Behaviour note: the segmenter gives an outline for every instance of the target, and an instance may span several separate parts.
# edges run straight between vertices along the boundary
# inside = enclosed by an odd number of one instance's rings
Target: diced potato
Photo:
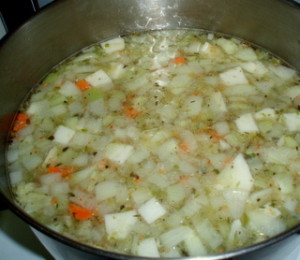
[[[214,92],[211,97],[211,99],[212,105],[211,103],[211,108],[213,111],[222,112],[226,112],[227,110],[226,104],[222,95],[220,92]]]
[[[293,99],[297,97],[298,96],[300,96],[300,85],[295,85],[297,86],[293,86],[287,89],[286,94],[289,97]]]
[[[118,239],[122,239],[126,238],[129,232],[130,232],[134,225],[137,221],[137,216],[136,218],[137,212],[134,210],[130,210],[132,211],[128,211],[119,213],[106,214],[104,217],[105,221],[105,225],[106,231],[109,237],[111,238]]]
[[[164,233],[160,236],[160,240],[163,245],[169,248],[175,246],[181,242],[185,240],[192,231],[192,229],[187,226],[178,226]]]
[[[284,80],[288,80],[292,78],[296,75],[296,71],[292,69],[282,65],[279,65],[275,66],[270,66],[270,70],[274,73],[280,78]]]
[[[251,211],[247,213],[249,220],[249,224],[251,228],[268,236],[273,236],[281,232],[285,229],[285,225],[283,221],[283,220],[276,216],[272,215],[272,211],[263,209],[257,209]]]
[[[139,205],[149,200],[152,196],[151,192],[146,188],[139,188],[133,192],[132,193],[131,195],[135,203]]]
[[[285,123],[289,131],[299,131],[300,129],[300,114],[296,113],[284,113],[283,116]]]
[[[138,208],[138,211],[147,223],[150,224],[152,223],[161,217],[166,214],[166,211],[162,205],[154,198],[151,199],[142,205]]]
[[[246,84],[248,83],[248,81],[241,67],[235,67],[237,68],[230,69],[226,71],[219,74],[221,79],[224,84],[229,85]]]
[[[101,69],[91,74],[85,78],[93,87],[99,88],[108,89],[112,88],[113,84],[111,78]]]
[[[160,257],[160,256],[158,249],[157,244],[154,238],[147,238],[140,242],[137,249],[137,253],[139,256],[150,257]]]
[[[232,54],[236,52],[238,49],[237,45],[232,41],[224,38],[221,38],[217,40],[217,44],[228,54]]]
[[[61,144],[68,144],[75,134],[75,131],[70,128],[66,127],[62,125],[61,125],[59,126],[58,126],[54,134],[54,141]]]
[[[43,101],[38,101],[31,103],[27,110],[27,113],[30,115],[45,116],[49,114],[49,102],[46,100],[41,100]]]
[[[123,164],[130,156],[133,152],[133,146],[119,143],[110,143],[106,148],[105,156],[109,159],[120,164]]]
[[[174,185],[167,187],[166,193],[167,191],[167,197],[170,203],[178,203],[182,201],[185,197],[185,191],[184,187],[180,184],[174,184]]]
[[[172,93],[177,95],[185,91],[190,85],[192,81],[192,78],[189,76],[184,74],[182,75],[178,75],[174,77],[168,85],[168,87]]]
[[[297,156],[297,151],[295,148],[291,148],[283,146],[281,147],[267,147],[260,149],[261,157],[265,162],[270,163],[285,165],[289,164],[291,160],[295,159]]]
[[[218,176],[218,181],[223,187],[228,188],[234,190],[250,191],[253,185],[253,178],[252,176],[248,165],[242,154],[238,154],[233,161],[229,164],[222,170]]]
[[[235,122],[239,131],[243,133],[245,133],[258,132],[259,130],[253,117],[251,113],[246,113],[248,114],[241,115],[237,120],[236,118]]]
[[[207,251],[205,247],[197,235],[193,232],[191,232],[191,233],[187,235],[184,241],[184,244],[186,249],[189,254],[189,256],[197,256],[206,255],[207,253]]]
[[[237,51],[237,52],[233,55],[237,58],[244,61],[253,61],[257,60],[257,57],[253,49],[249,47],[245,47],[247,48],[243,48]]]
[[[222,244],[223,240],[223,239],[220,234],[219,234],[215,228],[208,219],[205,219],[201,221],[194,221],[194,225],[197,232],[197,233],[203,242],[204,243],[208,245],[211,249],[215,249]]]
[[[169,156],[173,155],[177,152],[178,148],[178,145],[176,140],[174,139],[169,139],[160,146],[158,148],[157,153],[159,157],[163,160],[168,158]]]
[[[80,95],[81,93],[80,89],[72,82],[70,81],[66,81],[60,88],[59,93],[60,93],[65,96],[70,97],[77,95]]]
[[[15,170],[17,171],[10,172],[9,176],[10,178],[11,183],[12,185],[16,185],[23,180],[24,176],[23,172],[19,170]]]
[[[261,110],[256,113],[255,112],[254,118],[258,120],[267,118],[274,119],[276,116],[275,110],[271,108],[265,108]]]
[[[110,53],[122,50],[125,48],[125,43],[123,38],[119,37],[111,40],[106,41],[101,43],[101,47],[103,48],[106,53]]]
[[[96,185],[95,189],[96,195],[97,200],[101,201],[106,199],[111,198],[117,195],[119,191],[121,185],[115,181],[105,181]]]
[[[242,62],[241,66],[243,69],[249,72],[254,74],[256,76],[261,76],[267,73],[268,71],[268,69],[259,61],[251,61],[243,63]]]

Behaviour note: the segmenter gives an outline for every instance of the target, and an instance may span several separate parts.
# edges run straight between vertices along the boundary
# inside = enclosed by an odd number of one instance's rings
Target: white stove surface
[[[11,260],[21,259],[24,260],[53,260],[53,259],[41,244],[26,223],[25,223],[8,210],[0,212],[0,259]],[[282,255],[277,253],[276,257],[272,258],[272,260],[276,259],[285,260],[300,260],[300,234],[297,239],[298,239],[298,246],[292,250],[286,255],[285,251]],[[239,260],[243,260],[240,257]]]

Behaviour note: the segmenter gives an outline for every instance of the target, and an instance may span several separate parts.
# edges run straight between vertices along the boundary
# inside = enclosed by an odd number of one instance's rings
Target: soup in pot
[[[196,30],[171,30],[148,32],[120,37],[96,44],[83,50],[78,54],[55,67],[44,79],[21,107],[16,117],[11,134],[12,138],[7,153],[7,159],[11,182],[18,203],[31,216],[51,229],[84,244],[110,251],[131,255],[161,257],[200,256],[238,249],[270,238],[298,224],[300,217],[300,158],[299,154],[300,134],[300,78],[298,73],[265,50],[252,46],[242,40]]]

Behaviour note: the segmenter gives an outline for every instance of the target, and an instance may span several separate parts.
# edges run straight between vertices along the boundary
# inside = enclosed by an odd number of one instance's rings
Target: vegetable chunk
[[[224,72],[220,73],[220,77],[223,83],[227,85],[249,84],[248,83],[248,81],[241,67],[235,67],[237,68],[230,69]]]
[[[128,211],[120,213],[116,213],[108,214],[104,216],[105,222],[106,231],[108,234],[110,238],[118,239],[122,239],[126,238],[128,234],[131,230],[136,222],[137,222],[137,218],[136,216],[137,212],[133,210],[129,211]]]
[[[224,168],[220,173],[218,177],[218,181],[220,185],[225,188],[240,190],[249,192],[252,188],[253,184],[253,178],[248,165],[242,154],[238,154],[233,161]]]

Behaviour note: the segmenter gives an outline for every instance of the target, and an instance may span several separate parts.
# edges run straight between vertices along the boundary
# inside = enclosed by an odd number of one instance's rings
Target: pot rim
[[[135,260],[150,259],[146,257],[143,257],[131,255],[127,255],[118,253],[87,245],[67,237],[47,227],[30,216],[1,190],[0,191],[0,199],[3,200],[8,209],[32,227],[55,240],[73,248],[92,254],[92,255],[113,258],[126,259],[130,258]],[[225,259],[244,255],[275,244],[291,236],[296,234],[300,235],[300,223],[291,228],[268,239],[252,245],[238,249],[222,253],[200,256],[195,257],[165,258],[167,259],[199,259],[212,260]],[[46,8],[42,8],[37,15],[32,16],[30,19],[13,31],[6,34],[0,41],[0,48],[16,33],[24,26],[31,22],[37,16],[43,15],[44,12],[48,12],[53,6],[57,6],[62,3],[69,0],[60,0],[62,1],[50,3]],[[298,9],[300,12],[300,3],[296,2],[293,0],[277,0]],[[185,27],[180,29],[186,29]],[[7,172],[3,173],[7,175]],[[150,258],[151,259],[157,259],[155,258]]]

